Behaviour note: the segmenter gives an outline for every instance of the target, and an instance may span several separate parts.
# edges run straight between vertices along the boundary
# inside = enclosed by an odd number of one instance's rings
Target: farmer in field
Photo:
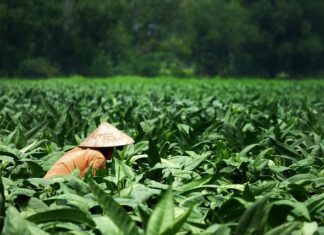
[[[95,176],[97,169],[104,169],[106,166],[106,159],[111,160],[114,147],[121,147],[130,144],[135,143],[133,139],[124,133],[113,126],[107,123],[103,123],[92,133],[77,147],[73,149],[68,152],[57,161],[51,168],[44,177],[46,179],[50,179],[55,176],[60,176],[69,175],[74,169],[79,168],[81,176],[84,176],[88,170],[91,165]]]

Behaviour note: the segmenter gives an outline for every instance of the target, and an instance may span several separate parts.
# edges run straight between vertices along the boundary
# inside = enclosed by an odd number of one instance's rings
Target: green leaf
[[[265,208],[267,204],[268,200],[268,197],[264,197],[262,198],[256,202],[246,210],[240,219],[235,234],[240,235],[256,235],[263,234],[265,225],[265,219],[267,215]]]
[[[42,144],[43,143],[47,141],[48,140],[44,140],[38,141],[37,140],[35,141],[29,145],[20,150],[21,153],[27,153],[27,152],[36,148]]]
[[[298,222],[289,222],[281,225],[272,229],[265,233],[265,235],[291,235],[294,230],[298,227],[300,223]]]
[[[75,134],[75,136],[74,134],[75,140],[78,145],[83,141],[79,136]]]
[[[189,137],[190,133],[190,132],[192,129],[191,127],[185,124],[177,124],[178,129],[181,134],[187,137]]]
[[[310,217],[309,212],[305,204],[300,202],[285,200],[279,200],[272,203],[271,202],[271,207],[279,206],[285,206],[292,207],[290,208],[294,211],[291,211],[296,213],[300,216],[303,216],[306,220],[310,221],[311,220]]]
[[[120,164],[122,169],[125,175],[131,180],[133,180],[136,176],[136,175],[132,169],[133,168],[131,168],[127,165],[126,164],[122,159],[120,162]]]
[[[137,212],[139,215],[140,216],[143,227],[147,227],[148,222],[151,214],[151,212],[148,207],[146,207],[143,203],[139,203],[137,206]]]
[[[170,227],[163,232],[162,235],[171,235],[175,234],[181,229],[183,225],[187,220],[192,211],[192,206],[191,208],[181,215],[177,217],[171,227]]]
[[[208,157],[213,153],[211,152],[206,152],[200,155],[195,153],[196,152],[190,151],[186,151],[187,154],[191,157],[192,157],[192,161],[189,161],[191,162],[185,164],[184,169],[187,170],[191,171],[195,169],[197,167]]]
[[[300,158],[300,154],[290,147],[285,144],[281,143],[275,139],[271,137],[270,138],[270,139],[275,146],[278,151],[289,156],[293,157]]]
[[[27,159],[23,159],[20,161],[27,163],[30,170],[31,170],[32,174],[31,178],[32,177],[42,177],[44,175],[44,171],[42,167],[37,163],[33,160]]]
[[[88,207],[88,203],[89,199],[85,199],[85,198],[75,194],[64,193],[64,194],[59,195],[48,198],[45,200],[46,202],[56,200],[66,200],[67,202],[67,204],[75,206],[81,210],[81,211],[86,212],[87,212],[89,208]]]
[[[27,222],[19,213],[16,208],[15,208],[11,206],[6,210],[6,216],[4,228],[4,234],[9,235],[33,235],[28,228],[28,226]]]
[[[75,190],[78,195],[84,195],[90,193],[90,191],[88,185],[82,180],[78,178],[71,175],[72,176],[66,176],[65,179],[67,179],[66,185],[74,190]],[[92,172],[90,168],[89,167],[89,171]],[[80,169],[74,169],[78,171]]]
[[[33,197],[28,200],[27,204],[21,204],[19,208],[20,210],[25,212],[24,214],[24,218],[27,215],[35,214],[36,213],[46,211],[49,209],[47,205],[42,201],[37,198]]]
[[[30,138],[36,137],[36,135],[42,132],[47,126],[46,120],[43,122],[41,122],[39,123],[24,134],[27,139],[32,139]]]
[[[287,179],[287,181],[290,181],[288,182],[299,184],[303,182],[312,180],[316,178],[316,176],[312,174],[297,174]]]
[[[89,178],[89,185],[92,192],[96,197],[99,204],[102,208],[105,216],[109,217],[109,218],[115,225],[119,230],[123,232],[124,235],[135,235],[139,233],[137,228],[134,222],[131,218],[119,204],[117,203],[108,195],[95,183]]]
[[[254,148],[260,146],[260,144],[252,144],[248,146],[243,149],[239,154],[242,158],[243,157],[247,156],[250,151]]]
[[[5,214],[5,202],[4,187],[2,179],[2,177],[0,174],[0,233],[2,232],[4,224]]]
[[[29,197],[32,197],[36,192],[33,190],[25,188],[13,188],[9,191],[11,191],[10,196],[9,195],[10,200],[14,200],[17,196],[22,195]]]
[[[34,214],[26,218],[28,220],[37,224],[43,223],[60,221],[76,223],[77,224],[85,224],[92,228],[95,227],[95,224],[88,214],[86,214],[80,210],[65,208],[60,209],[48,210],[49,211],[40,212],[36,214]]]
[[[118,235],[123,235],[122,231],[117,227],[116,226],[116,225],[109,217],[105,216],[96,216],[98,217],[94,217],[93,219],[96,224],[96,228],[100,230],[101,234]]]
[[[212,176],[208,176],[197,180],[193,180],[190,182],[181,186],[176,188],[176,192],[179,194],[182,194],[188,191],[190,191],[196,189],[196,188],[206,184],[212,179]]]
[[[310,198],[306,201],[306,204],[308,209],[311,214],[316,213],[320,213],[321,211],[323,215],[324,209],[324,193],[323,193],[319,195],[315,195]]]
[[[316,222],[312,222],[308,223],[309,222],[304,222],[303,225],[302,230],[301,228],[301,233],[304,235],[313,235],[318,229],[318,224]]]
[[[213,224],[200,234],[203,235],[230,235],[231,231],[231,230],[228,226],[224,225],[217,224]]]
[[[163,195],[153,211],[148,223],[146,231],[146,235],[154,235],[163,234],[169,227],[173,225],[174,219],[174,208],[172,192],[172,188],[171,185]]]
[[[154,195],[160,194],[160,190],[147,187],[141,184],[134,184],[127,188],[124,188],[120,193],[121,196],[125,197],[129,197],[134,199],[138,202],[144,202],[146,201]]]
[[[50,235],[50,234],[37,227],[38,226],[33,223],[29,222],[26,224],[28,224],[28,228],[31,234],[34,235],[34,234],[37,235],[35,234],[40,235]]]
[[[4,145],[0,144],[0,154],[3,155],[9,156],[14,158],[15,160],[19,160],[21,157],[22,153],[19,151],[15,149],[13,149]]]
[[[224,202],[221,206],[217,213],[220,215],[221,215],[221,219],[218,219],[217,222],[221,223],[226,222],[230,222],[238,219],[243,216],[242,215],[246,209],[251,203],[250,203],[246,201],[241,198],[237,197],[232,197]]]

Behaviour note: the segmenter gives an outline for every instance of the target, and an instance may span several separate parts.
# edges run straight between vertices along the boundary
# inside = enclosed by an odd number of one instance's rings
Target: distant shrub
[[[112,73],[112,69],[113,65],[111,60],[107,57],[101,54],[98,54],[94,59],[88,69],[86,69],[86,71],[85,75],[90,76],[100,77],[104,77],[113,75]]]
[[[42,58],[31,58],[33,59],[28,59],[23,61],[20,65],[18,71],[18,75],[23,77],[38,78],[46,78],[55,76],[59,75],[59,69],[48,62],[46,59]]]
[[[159,74],[162,76],[167,76],[184,77],[192,77],[194,76],[194,72],[193,68],[191,68],[185,65],[179,61],[170,61],[172,62],[165,63],[161,63]]]
[[[278,79],[287,79],[291,78],[291,75],[289,73],[285,72],[281,72],[277,74],[276,77]]]
[[[160,75],[160,66],[163,54],[162,56],[161,53],[153,53],[147,55],[136,57],[138,58],[133,59],[133,66],[135,74],[142,76],[151,77],[155,77]]]

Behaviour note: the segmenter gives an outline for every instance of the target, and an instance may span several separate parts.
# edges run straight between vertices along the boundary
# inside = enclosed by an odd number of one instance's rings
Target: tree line
[[[289,77],[320,76],[324,74],[324,0],[163,0],[4,0],[0,0],[0,77],[41,77],[74,75],[91,76],[137,75],[148,76],[170,75],[175,76],[238,76]]]

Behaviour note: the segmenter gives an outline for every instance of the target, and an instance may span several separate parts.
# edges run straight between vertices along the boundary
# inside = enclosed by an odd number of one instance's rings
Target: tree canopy
[[[324,0],[318,0],[191,0],[27,0],[1,0],[0,5],[0,76],[5,77],[17,76],[34,77],[43,77],[61,75],[105,76],[120,75],[131,75],[154,76],[162,75],[185,76],[261,76],[269,77],[280,76],[319,76],[324,74]]]

